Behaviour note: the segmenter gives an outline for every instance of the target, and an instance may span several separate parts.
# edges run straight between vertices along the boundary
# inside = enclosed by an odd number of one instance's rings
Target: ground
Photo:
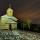
[[[23,31],[25,30],[21,31],[23,30],[11,30],[13,31],[5,30],[0,30],[0,40],[40,40],[40,33],[28,31]]]

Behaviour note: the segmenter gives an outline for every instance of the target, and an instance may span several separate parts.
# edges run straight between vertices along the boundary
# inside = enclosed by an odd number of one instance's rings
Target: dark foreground
[[[5,30],[0,30],[0,40],[40,40],[40,33],[37,33],[35,32],[36,33],[27,31],[15,30],[11,31]]]

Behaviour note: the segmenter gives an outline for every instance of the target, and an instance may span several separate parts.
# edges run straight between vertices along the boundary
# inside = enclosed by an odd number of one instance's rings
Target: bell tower
[[[6,14],[9,16],[13,16],[13,9],[11,8],[11,4],[9,4],[9,6],[7,10],[6,9]]]

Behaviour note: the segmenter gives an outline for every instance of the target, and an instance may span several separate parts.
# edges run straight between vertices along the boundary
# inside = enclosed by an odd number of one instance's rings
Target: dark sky
[[[27,20],[28,19],[32,20],[32,23],[40,23],[40,0],[0,0],[0,15],[4,15],[6,11],[4,11],[8,8],[9,4],[9,2],[14,10],[15,16],[19,18],[20,19]]]

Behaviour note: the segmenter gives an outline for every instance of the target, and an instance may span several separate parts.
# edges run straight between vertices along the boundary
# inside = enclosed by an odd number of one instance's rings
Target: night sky
[[[4,15],[6,12],[6,10],[8,7],[10,3],[11,5],[14,10],[14,14],[18,19],[22,20],[26,21],[25,20],[29,19],[33,22],[31,23],[38,23],[39,25],[40,21],[40,0],[0,0],[0,15]]]

